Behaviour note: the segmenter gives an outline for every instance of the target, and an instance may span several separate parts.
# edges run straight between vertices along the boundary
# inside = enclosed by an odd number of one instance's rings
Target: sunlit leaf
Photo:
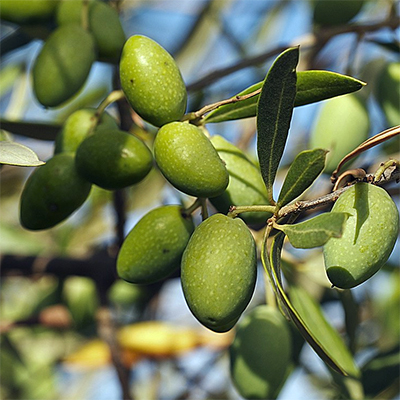
[[[28,167],[29,166],[40,166],[46,163],[40,160],[34,151],[23,145],[15,142],[1,141],[0,144],[0,164],[4,164],[11,165]]]
[[[270,203],[274,205],[273,194],[273,185],[278,167],[285,147],[291,120],[296,92],[296,73],[295,69],[297,65],[299,56],[299,47],[294,47],[286,50],[277,58],[268,73],[266,77],[262,88],[257,107],[257,149],[261,173],[266,186]]]
[[[297,91],[294,104],[295,107],[313,103],[360,90],[366,84],[357,79],[344,75],[328,71],[318,70],[310,70],[297,72]],[[213,123],[252,117],[256,116],[256,108],[259,97],[259,94],[238,102],[224,105],[209,113],[205,118],[205,123]],[[233,97],[242,96],[254,92],[262,87],[263,82],[258,82]]]
[[[285,205],[299,196],[311,185],[324,169],[325,163],[325,159],[327,151],[323,149],[315,149],[313,150],[307,150],[298,154],[291,165],[288,171],[280,193],[279,198],[277,203],[280,207]]]
[[[275,227],[279,229],[285,233],[293,247],[300,248],[312,248],[322,246],[332,237],[337,238],[341,236],[344,228],[344,225],[348,217],[348,213],[332,212],[327,212],[297,224],[276,225]]]

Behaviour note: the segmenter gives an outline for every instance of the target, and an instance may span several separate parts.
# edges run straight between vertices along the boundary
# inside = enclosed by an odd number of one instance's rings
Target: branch
[[[112,318],[110,309],[107,307],[100,307],[97,313],[97,328],[99,337],[107,343],[109,347],[113,364],[117,373],[121,387],[124,400],[131,400],[132,397],[130,393],[129,378],[129,369],[124,366],[122,362],[121,351],[117,339],[117,332]]]
[[[284,46],[278,46],[270,50],[255,56],[244,59],[227,67],[216,70],[193,82],[187,86],[187,91],[197,91],[209,85],[222,78],[240,70],[250,67],[256,66],[266,61],[271,57],[279,54],[288,48],[294,45],[299,45],[304,49],[320,48],[324,46],[329,40],[335,36],[346,33],[351,33],[364,34],[368,32],[372,32],[387,27],[391,29],[397,29],[399,22],[398,16],[392,16],[380,22],[372,24],[346,25],[330,28],[325,28],[320,30],[316,33],[306,36],[302,39],[297,40],[296,43],[291,43]]]
[[[351,187],[353,185],[349,185],[317,198],[318,199],[298,201],[292,204],[290,204],[281,208],[278,213],[278,218],[284,217],[290,214],[296,214],[306,210],[314,209],[326,205],[335,201],[339,198],[339,196]],[[400,169],[395,169],[389,176],[385,177],[378,182],[374,183],[377,185],[382,186],[394,181],[397,183],[400,181]],[[369,175],[361,181],[373,182],[374,176],[372,175]]]

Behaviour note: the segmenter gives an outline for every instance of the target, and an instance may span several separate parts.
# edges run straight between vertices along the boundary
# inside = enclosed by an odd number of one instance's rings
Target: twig
[[[380,22],[374,24],[346,25],[330,28],[325,28],[312,35],[311,37],[307,36],[304,41],[298,40],[296,44],[301,46],[303,49],[322,48],[332,37],[346,33],[356,33],[360,35],[369,32],[373,32],[382,28],[387,27],[393,29],[397,29],[399,22],[399,18],[396,16],[390,16],[390,17]],[[187,91],[194,91],[199,90],[209,85],[222,78],[240,70],[260,64],[266,61],[271,57],[277,55],[288,48],[294,45],[293,43],[285,46],[278,46],[275,48],[259,55],[242,60],[232,65],[216,70],[193,82],[187,86]]]
[[[100,307],[97,313],[97,328],[99,337],[108,344],[111,354],[112,362],[117,372],[123,395],[123,400],[132,400],[129,383],[129,369],[125,367],[121,361],[121,351],[117,340],[116,329],[112,318],[110,309],[107,307]]]
[[[337,190],[312,200],[308,200],[298,201],[292,204],[290,204],[281,208],[278,213],[278,218],[286,216],[290,214],[296,214],[306,210],[314,209],[325,205],[335,201],[339,198],[340,195],[351,187],[351,185],[345,186]],[[396,169],[391,175],[374,184],[381,186],[393,181],[399,182],[400,178],[400,170]],[[364,181],[373,181],[373,175],[367,175]]]

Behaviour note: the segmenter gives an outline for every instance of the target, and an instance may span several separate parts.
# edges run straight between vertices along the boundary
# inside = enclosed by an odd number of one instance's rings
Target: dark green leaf
[[[280,256],[285,235],[281,232],[274,237],[271,248],[271,253],[268,254],[266,243],[267,235],[264,239],[261,254],[262,263],[268,275],[281,310],[295,325],[300,333],[323,361],[335,371],[344,376],[351,376],[358,377],[360,373],[353,360],[350,353],[341,340],[340,336],[327,322],[324,318],[319,307],[315,302],[307,293],[304,302],[301,302],[302,296],[299,290],[293,289],[295,301],[298,300],[295,307],[291,302],[283,289],[280,274]]]
[[[10,121],[2,119],[0,121],[1,128],[12,133],[36,139],[43,140],[47,140],[51,141],[54,140],[58,132],[61,128],[61,125],[57,124],[52,124],[32,122],[20,121]]]
[[[260,95],[257,107],[257,149],[261,173],[267,189],[267,193],[270,204],[274,204],[273,195],[273,185],[278,167],[285,147],[291,120],[296,92],[296,73],[295,69],[297,65],[299,56],[299,47],[294,47],[285,51],[277,58],[266,76]]]
[[[360,90],[366,83],[348,76],[328,71],[317,71],[311,70],[309,71],[301,71],[297,73],[297,91],[294,105],[295,107],[313,103],[337,96],[354,92]],[[259,97],[259,94],[245,100],[230,104],[224,105],[209,113],[205,118],[205,123],[213,123],[252,117],[256,116],[256,108]],[[254,92],[262,87],[263,82],[258,82],[241,92],[235,96],[242,96]]]
[[[385,352],[379,353],[369,360],[362,368],[362,381],[366,394],[372,397],[377,395],[392,384],[395,384],[398,388],[398,379],[400,367],[400,348],[398,344],[395,347]]]
[[[35,152],[27,147],[21,144],[13,142],[7,141],[0,141],[0,164],[5,164],[19,166],[39,166],[45,164],[44,162],[39,160]]]
[[[298,82],[296,101],[296,106],[300,106],[324,100],[330,98],[354,92],[360,90],[366,83],[351,77],[333,72],[313,70],[314,71],[306,71],[309,73],[303,73]]]
[[[355,377],[359,376],[360,372],[354,361],[353,357],[336,330],[331,326],[325,318],[319,305],[310,295],[306,290],[298,286],[292,286],[289,293],[292,306],[307,332],[313,338],[314,344],[309,342],[320,357],[327,363],[327,358],[349,375]],[[315,345],[318,345],[318,351],[316,350]]]
[[[290,242],[295,248],[312,248],[322,246],[332,237],[341,237],[345,223],[348,217],[348,213],[334,212],[327,212],[297,224],[276,225],[275,227],[283,231],[287,235]]]
[[[282,187],[277,204],[281,207],[287,204],[299,196],[311,185],[324,169],[327,150],[321,149],[316,149],[312,150],[307,150],[298,154],[291,165],[289,169]]]

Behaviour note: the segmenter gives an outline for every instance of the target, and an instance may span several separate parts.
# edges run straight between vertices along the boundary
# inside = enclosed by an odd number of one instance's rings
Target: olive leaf
[[[269,233],[267,229],[262,245],[261,258],[264,267],[270,280],[280,308],[284,315],[294,323],[301,334],[308,343],[323,361],[335,371],[344,376],[348,376],[359,377],[360,373],[349,351],[346,347],[338,334],[326,320],[317,304],[308,294],[305,290],[291,287],[291,298],[288,297],[283,288],[280,273],[280,257],[285,235],[282,231],[273,237],[270,253],[265,243]],[[291,302],[293,297],[295,305]]]
[[[0,164],[3,164],[28,167],[29,166],[40,166],[46,163],[40,160],[34,151],[23,145],[18,143],[7,141],[0,141]]]
[[[3,129],[8,131],[14,134],[22,135],[23,136],[41,140],[46,140],[51,141],[55,139],[57,134],[62,126],[59,124],[55,124],[39,123],[31,121],[27,122],[23,121],[11,121],[4,119],[0,119],[0,124]]]
[[[303,325],[309,332],[324,353],[324,356],[328,356],[331,360],[350,376],[356,377],[360,377],[360,372],[354,361],[352,356],[339,334],[329,323],[324,316],[322,311],[319,305],[304,288],[297,286],[291,286],[289,293],[291,305],[303,323]]]
[[[332,237],[341,237],[345,223],[349,215],[348,213],[334,212],[327,212],[297,224],[287,224],[281,225],[277,224],[273,226],[282,231],[287,235],[290,242],[295,248],[312,248],[322,246]]]
[[[299,196],[311,185],[324,169],[326,155],[328,151],[323,149],[315,149],[313,150],[307,150],[298,154],[291,165],[288,171],[280,193],[277,204],[280,208]]]
[[[297,72],[297,91],[294,104],[295,107],[313,103],[360,90],[366,83],[352,77],[328,71],[318,70],[310,70]],[[252,117],[256,116],[256,110],[259,94],[257,94],[252,97],[238,102],[223,105],[208,114],[203,121],[206,123],[214,123]],[[252,93],[262,88],[263,82],[258,82],[237,94],[234,98]]]
[[[286,50],[275,60],[266,77],[262,88],[257,106],[257,149],[261,173],[267,189],[267,193],[270,204],[274,204],[273,193],[273,185],[278,167],[285,147],[291,120],[296,92],[296,73],[295,69],[297,65],[299,57],[299,47],[294,47]]]

